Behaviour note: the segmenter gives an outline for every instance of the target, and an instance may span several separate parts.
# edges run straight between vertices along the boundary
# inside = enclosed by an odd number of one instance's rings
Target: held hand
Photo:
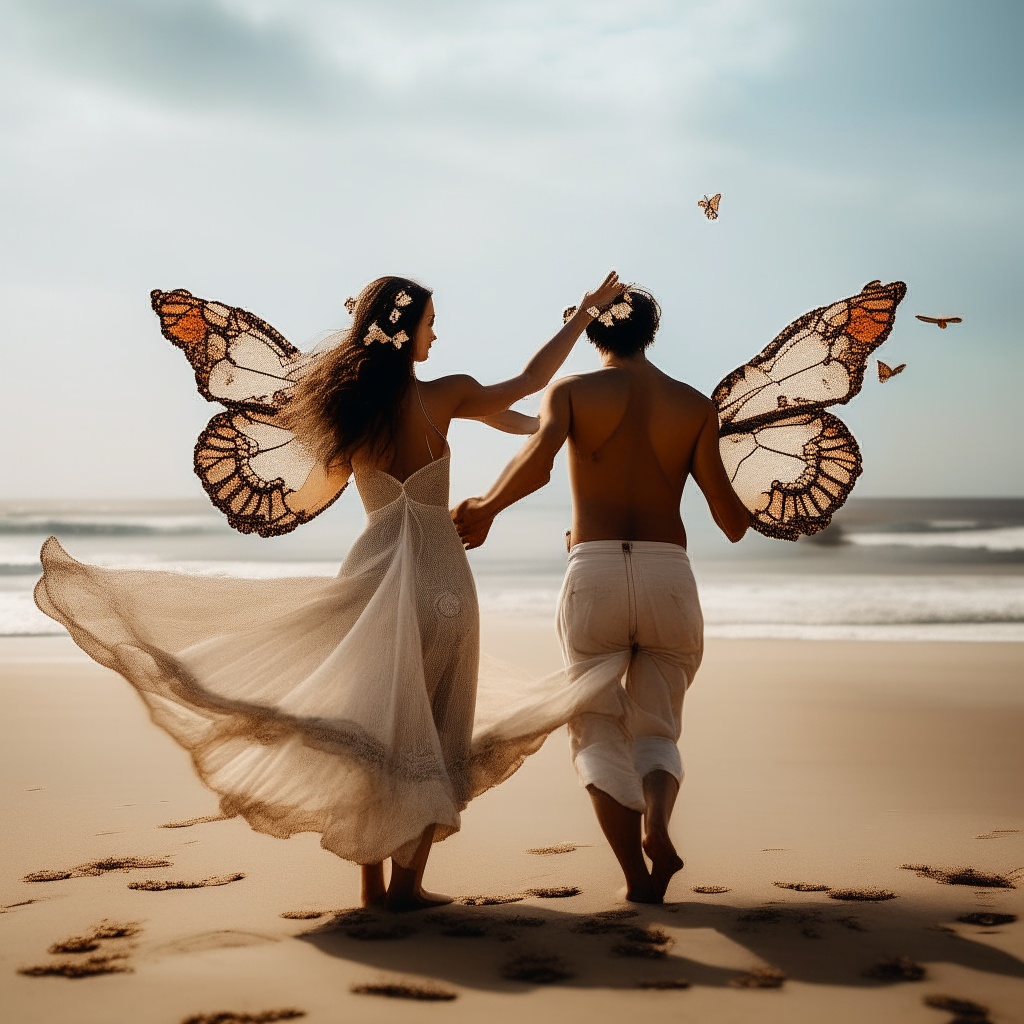
[[[591,306],[601,308],[613,302],[625,289],[626,285],[620,282],[616,271],[611,271],[600,286],[591,291],[586,293],[581,301],[579,308],[583,310]]]
[[[486,539],[494,518],[480,511],[481,499],[477,498],[468,498],[461,502],[451,513],[458,535],[467,549],[473,549],[482,545]]]

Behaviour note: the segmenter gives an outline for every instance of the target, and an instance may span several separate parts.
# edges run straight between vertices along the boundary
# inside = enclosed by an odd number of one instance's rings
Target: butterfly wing
[[[862,469],[862,460],[857,442],[843,422],[825,411],[814,413],[795,413],[746,431],[723,435],[719,443],[723,462],[738,496],[751,513],[753,527],[765,536],[795,541],[800,534],[812,534],[828,526],[832,515],[845,501]]]
[[[288,533],[325,510],[339,497],[347,484],[348,471],[328,473],[300,443],[292,432],[274,424],[273,417],[245,410],[230,410],[215,415],[201,434],[195,448],[194,469],[213,504],[225,513],[231,526],[242,533],[257,533],[265,538]]]
[[[717,194],[711,198],[710,203],[710,207],[713,212],[717,216],[719,208],[719,204],[723,194]]]
[[[898,304],[906,294],[905,283],[871,281],[859,294],[808,312],[784,329],[761,353],[722,380],[711,395],[719,410],[722,457],[738,494],[752,514],[754,528],[768,536],[794,540],[799,535],[824,529],[850,492],[861,469],[861,457],[855,440],[841,420],[824,411],[827,407],[848,402],[861,390],[868,356],[890,336]]]
[[[889,366],[880,360],[877,363],[879,382],[884,383],[892,377],[902,372],[906,365],[905,363],[899,365],[894,368]]]
[[[184,352],[194,370],[198,391],[209,401],[221,402],[230,408],[270,411],[279,406],[285,394],[301,376],[309,361],[276,330],[260,318],[243,309],[197,298],[183,288],[169,292],[151,291],[151,306],[158,315],[163,336]]]

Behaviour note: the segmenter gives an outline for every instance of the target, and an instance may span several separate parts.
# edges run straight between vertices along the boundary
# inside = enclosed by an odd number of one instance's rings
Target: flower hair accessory
[[[401,330],[393,336],[388,336],[376,323],[372,322],[363,341],[364,345],[369,345],[374,342],[389,343],[394,345],[398,350],[410,338],[405,331]],[[412,297],[404,290],[395,295],[394,306],[388,317],[389,323],[396,324],[400,319],[404,308],[412,303]]]
[[[402,345],[410,339],[404,330],[399,331],[395,336],[389,336],[380,328],[376,322],[370,324],[367,334],[364,338],[363,343],[367,346],[374,342],[379,342],[387,344],[393,344],[396,349],[400,350]]]

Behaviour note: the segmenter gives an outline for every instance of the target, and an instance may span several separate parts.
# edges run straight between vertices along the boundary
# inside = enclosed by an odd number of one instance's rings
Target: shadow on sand
[[[622,910],[587,915],[535,900],[497,906],[474,907],[455,905],[438,911],[399,915],[359,912],[351,919],[342,914],[298,936],[329,955],[382,970],[416,975],[469,988],[511,993],[527,991],[544,982],[591,988],[633,988],[640,984],[684,980],[693,985],[721,987],[741,983],[742,970],[719,967],[680,953],[709,946],[709,959],[721,959],[729,944],[738,947],[784,973],[787,979],[817,984],[874,987],[892,983],[864,975],[880,963],[901,957],[916,964],[945,962],[992,974],[1024,978],[1024,961],[970,937],[978,928],[947,927],[963,909],[961,902],[926,906],[905,898],[883,904],[851,905],[820,897],[753,906],[691,901],[659,907],[636,907],[636,916],[623,916]],[[529,980],[531,963],[540,970]]]

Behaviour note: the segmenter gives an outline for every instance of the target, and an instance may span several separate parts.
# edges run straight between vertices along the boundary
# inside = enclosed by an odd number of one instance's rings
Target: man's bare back
[[[716,522],[731,540],[739,540],[749,525],[749,513],[736,496],[720,459],[716,409],[712,402],[691,386],[670,377],[651,363],[642,352],[627,358],[602,352],[603,369],[558,381],[546,391],[540,415],[541,428],[528,440],[485,497],[461,503],[455,521],[468,548],[482,544],[495,514],[548,482],[556,453],[569,440],[569,471],[573,500],[572,544],[596,540],[660,541],[686,546],[686,536],[679,509],[686,477],[692,474],[705,495]]]

